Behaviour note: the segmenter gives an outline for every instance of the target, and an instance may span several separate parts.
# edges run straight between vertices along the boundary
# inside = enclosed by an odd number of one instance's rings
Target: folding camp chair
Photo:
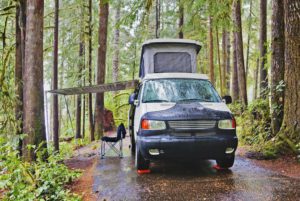
[[[101,159],[103,159],[106,153],[111,150],[118,154],[121,159],[123,156],[123,149],[122,151],[123,145],[123,139],[124,139],[126,135],[126,131],[125,127],[123,123],[122,123],[118,126],[117,133],[117,137],[111,137],[105,136],[101,138]],[[109,147],[109,149],[107,151],[105,145],[106,143]],[[119,150],[117,146],[117,145],[119,144]]]

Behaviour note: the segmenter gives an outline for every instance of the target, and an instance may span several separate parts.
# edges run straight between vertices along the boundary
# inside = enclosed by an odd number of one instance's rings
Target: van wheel
[[[136,142],[135,151],[135,166],[137,169],[138,170],[145,170],[149,169],[150,163],[150,161],[149,160],[145,160],[140,151]]]
[[[220,166],[222,168],[229,168],[233,166],[235,158],[234,154],[233,156],[222,158],[224,159],[217,159],[216,161],[218,166]]]

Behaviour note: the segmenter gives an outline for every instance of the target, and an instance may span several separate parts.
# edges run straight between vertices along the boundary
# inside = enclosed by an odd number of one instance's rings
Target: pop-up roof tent
[[[142,78],[149,73],[162,73],[173,72],[196,73],[197,68],[196,63],[197,55],[201,49],[201,45],[196,41],[184,39],[153,39],[145,42],[142,47],[139,76]]]

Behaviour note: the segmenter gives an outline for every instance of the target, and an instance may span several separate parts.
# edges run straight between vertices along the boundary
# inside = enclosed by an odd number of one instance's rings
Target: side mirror
[[[133,93],[129,96],[129,100],[128,101],[130,105],[133,105],[135,101],[136,94],[134,93]]]
[[[223,95],[222,100],[224,100],[226,104],[231,104],[232,102],[232,97],[227,95],[225,96],[224,97]]]

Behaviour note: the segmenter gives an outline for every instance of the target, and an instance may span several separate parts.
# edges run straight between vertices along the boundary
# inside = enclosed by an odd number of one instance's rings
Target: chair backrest
[[[118,126],[117,131],[117,139],[120,140],[121,138],[125,138],[126,134],[126,131],[125,127],[123,123],[122,123]]]

